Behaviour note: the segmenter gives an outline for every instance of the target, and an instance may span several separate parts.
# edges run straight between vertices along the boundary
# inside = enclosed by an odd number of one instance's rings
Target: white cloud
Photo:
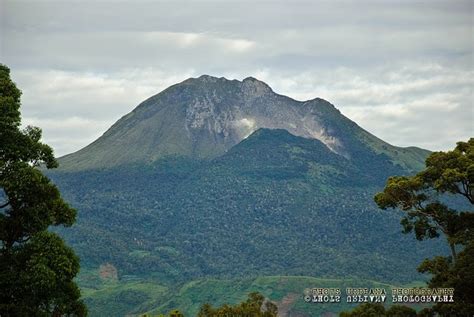
[[[221,40],[224,44],[230,51],[237,52],[241,53],[250,51],[250,50],[256,46],[256,45],[257,44],[252,41],[244,39],[221,39]]]
[[[246,138],[252,134],[256,129],[257,128],[255,120],[251,118],[243,118],[235,122],[235,126],[240,130],[240,133],[243,138]]]
[[[169,86],[194,75],[192,70],[173,76],[166,75],[159,71],[152,69],[131,69],[123,70],[116,74],[100,74],[59,71],[53,70],[44,72],[40,70],[24,71],[13,73],[13,78],[22,90],[22,107],[23,125],[34,125],[43,128],[43,140],[54,147],[56,155],[63,155],[81,148],[92,142],[122,116],[129,112],[145,99],[161,91]]]
[[[472,12],[474,5],[473,1],[387,2],[362,1],[350,2],[303,1],[296,4],[280,1],[235,2],[177,1],[127,3],[123,2],[54,2],[8,1],[1,1],[0,16],[0,54],[2,62],[11,67],[13,77],[23,91],[23,117],[33,119],[45,130],[45,140],[54,144],[59,154],[78,149],[112,123],[148,97],[177,82],[204,74],[241,79],[251,76],[264,80],[278,92],[302,100],[321,97],[335,104],[342,112],[379,137],[397,145],[416,145],[432,149],[450,149],[457,140],[473,135],[473,95],[474,49]],[[60,122],[70,122],[67,128]]]
[[[126,69],[114,74],[104,74],[60,71],[52,70],[48,71],[34,70],[20,71],[12,74],[17,84],[24,91],[22,100],[23,106],[22,110],[25,116],[34,116],[40,118],[61,117],[65,115],[100,118],[116,117],[118,113],[124,114],[132,110],[138,103],[164,89],[193,75],[193,70],[189,70],[178,75],[174,76],[149,68],[151,69]]]
[[[299,100],[306,100],[321,97],[336,105],[344,114],[375,135],[395,145],[404,146],[416,145],[434,150],[445,150],[451,148],[456,141],[472,136],[474,73],[469,70],[462,71],[436,64],[413,64],[408,67],[382,67],[363,74],[353,69],[341,68],[334,71],[309,72],[287,76],[268,70],[257,71],[253,74],[242,73],[224,74],[230,79],[236,78],[240,79],[252,75],[267,82],[278,93],[285,94]],[[23,104],[24,121],[43,127],[46,140],[56,147],[60,155],[88,144],[101,134],[119,118],[130,111],[143,100],[178,82],[198,75],[193,69],[176,76],[170,76],[159,70],[149,68],[124,70],[114,75],[57,71],[34,71],[18,72],[15,77],[20,87],[24,87]],[[68,136],[72,141],[67,147],[62,144],[64,138],[55,139],[55,135]]]
[[[42,127],[43,133],[43,139],[48,144],[53,147],[55,154],[59,156],[76,151],[92,142],[96,139],[108,128],[113,124],[113,120],[94,120],[78,117],[69,117],[53,119],[30,117],[23,117],[22,124],[25,126],[29,125]]]
[[[432,150],[445,150],[452,149],[457,141],[466,140],[474,135],[474,71],[470,69],[462,70],[439,64],[406,62],[401,65],[397,64],[367,70],[343,68],[332,70],[309,71],[304,73],[286,76],[268,70],[260,71],[256,76],[268,82],[276,92],[290,96],[298,100],[305,100],[321,97],[331,102],[348,117],[370,132],[390,143],[400,146],[418,146]]]

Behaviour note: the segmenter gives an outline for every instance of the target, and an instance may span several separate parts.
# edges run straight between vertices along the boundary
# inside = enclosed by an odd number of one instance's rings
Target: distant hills
[[[310,276],[320,278],[346,278],[368,279],[392,283],[406,283],[420,278],[415,266],[423,259],[444,251],[441,241],[417,242],[413,237],[401,234],[400,213],[376,209],[372,196],[381,189],[389,176],[413,173],[421,168],[429,152],[415,147],[401,148],[393,146],[372,135],[344,116],[330,102],[320,99],[301,102],[274,93],[268,85],[251,77],[241,81],[202,76],[175,85],[148,99],[116,123],[97,140],[82,150],[59,159],[61,167],[48,173],[78,212],[78,224],[61,232],[80,256],[83,268],[88,272],[96,272],[100,265],[108,263],[117,269],[119,281],[143,279],[172,288],[202,278],[232,279],[276,275]]]

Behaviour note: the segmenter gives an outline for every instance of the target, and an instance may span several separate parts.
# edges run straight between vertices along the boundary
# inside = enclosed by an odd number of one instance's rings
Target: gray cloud
[[[254,1],[227,2],[205,1],[120,2],[114,1],[88,2],[8,1],[0,0],[0,45],[1,61],[11,67],[13,77],[23,91],[23,122],[43,127],[45,141],[52,144],[59,155],[74,151],[92,141],[116,120],[136,106],[139,102],[172,84],[203,73],[240,79],[251,76],[264,80],[278,92],[299,99],[324,98],[333,103],[346,115],[377,136],[396,145],[416,145],[435,150],[452,148],[455,142],[473,135],[473,80],[474,74],[473,1],[429,1],[425,2],[375,1],[300,1],[289,3],[285,1]]]

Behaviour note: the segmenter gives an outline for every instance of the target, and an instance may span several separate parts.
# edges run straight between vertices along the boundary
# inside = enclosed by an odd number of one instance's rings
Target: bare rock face
[[[189,134],[190,139],[195,134],[207,134],[217,141],[233,146],[260,128],[279,129],[284,129],[297,136],[318,139],[329,147],[333,151],[339,154],[345,155],[343,144],[332,130],[324,124],[324,117],[317,110],[320,104],[337,112],[334,107],[322,99],[300,102],[275,94],[268,85],[254,78],[249,77],[240,82],[232,82],[236,89],[235,100],[231,98],[225,98],[218,90],[220,86],[228,84],[226,80],[205,76],[190,81],[195,81],[205,85],[209,85],[204,93],[196,95],[186,107],[185,129]]]
[[[198,78],[191,78],[170,87],[143,102],[130,113],[120,119],[96,141],[83,149],[59,159],[63,169],[81,169],[100,168],[140,162],[151,162],[170,155],[186,156],[202,159],[211,159],[221,155],[259,129],[284,129],[296,136],[321,140],[331,151],[348,159],[361,152],[360,147],[366,147],[378,153],[384,153],[400,161],[399,151],[409,151],[393,147],[372,135],[344,116],[329,102],[318,98],[302,102],[275,93],[266,83],[250,77],[240,81],[204,75]],[[408,153],[408,161],[424,156],[416,154]]]

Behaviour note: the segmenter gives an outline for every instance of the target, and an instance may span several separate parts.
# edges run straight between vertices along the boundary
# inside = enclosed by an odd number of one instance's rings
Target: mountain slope
[[[86,267],[96,267],[104,263],[113,263],[123,275],[157,275],[161,280],[173,282],[204,276],[233,277],[278,274],[311,275],[330,277],[355,276],[362,278],[374,278],[384,281],[408,281],[419,278],[415,267],[422,259],[440,251],[440,244],[433,242],[416,242],[412,237],[400,234],[399,213],[378,210],[372,200],[373,194],[382,187],[388,175],[406,173],[401,167],[393,164],[387,155],[367,152],[364,157],[349,160],[331,151],[321,141],[294,136],[285,130],[260,129],[223,155],[210,161],[198,161],[183,157],[161,159],[150,165],[123,165],[112,169],[68,172],[56,172],[51,175],[68,199],[80,212],[77,226],[64,232],[66,238],[79,254]]]
[[[147,163],[169,155],[181,155],[202,159],[211,159],[224,153],[259,128],[284,129],[297,136],[319,140],[334,152],[349,158],[357,156],[368,147],[373,151],[386,154],[396,163],[411,171],[420,168],[428,152],[417,148],[400,148],[394,147],[375,137],[344,116],[330,103],[319,98],[302,102],[274,93],[267,84],[250,77],[241,81],[213,77],[204,75],[196,79],[188,79],[167,89],[143,102],[130,113],[123,117],[93,143],[79,151],[61,158],[60,162],[63,170],[76,170],[109,167],[136,162]]]

